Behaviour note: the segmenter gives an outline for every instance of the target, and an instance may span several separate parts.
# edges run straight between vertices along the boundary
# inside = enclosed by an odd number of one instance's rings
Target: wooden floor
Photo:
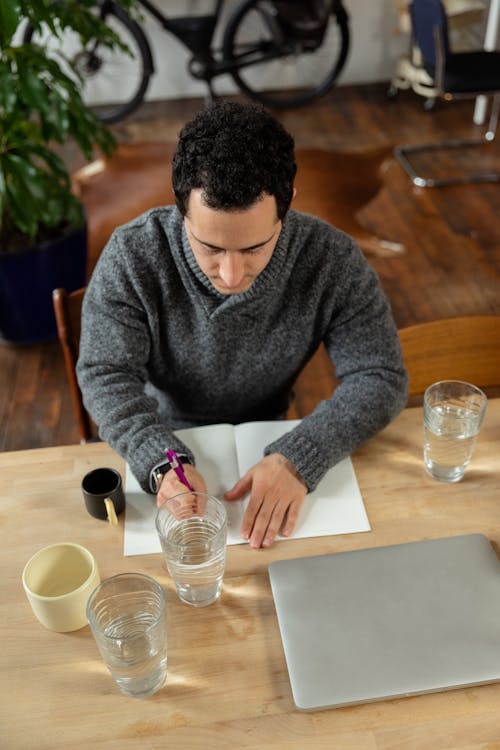
[[[430,319],[466,314],[500,314],[500,186],[490,183],[426,189],[414,188],[398,163],[391,159],[386,168],[384,188],[359,215],[365,227],[380,237],[405,244],[405,254],[382,258],[370,257],[370,262],[376,270],[391,301],[397,325],[401,327]],[[304,109],[288,111],[277,115],[294,136],[298,147],[351,151],[377,146],[434,141],[448,136],[471,137],[480,134],[481,128],[472,124],[473,102],[442,104],[432,113],[424,112],[421,99],[411,92],[401,92],[395,100],[387,100],[385,85],[338,88],[316,103]],[[41,345],[22,347],[0,346],[0,451],[73,443],[78,441],[59,344],[55,341]],[[113,128],[120,141],[174,140],[184,121],[203,105],[201,99],[145,104],[139,113]],[[296,415],[306,414],[331,389],[331,369],[321,356],[304,374],[297,386]],[[471,161],[500,164],[498,143],[474,152]],[[82,165],[81,158],[69,148],[64,155],[72,169]],[[441,165],[434,158],[430,167],[440,169]]]

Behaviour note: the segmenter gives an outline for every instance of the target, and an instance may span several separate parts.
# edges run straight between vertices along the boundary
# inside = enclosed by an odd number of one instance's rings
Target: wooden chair
[[[409,387],[410,405],[416,403],[415,396],[422,396],[428,385],[439,380],[452,379],[470,382],[483,389],[500,389],[500,316],[488,316],[478,315],[442,319],[410,326],[399,330],[403,353],[410,379]]]
[[[86,443],[93,439],[93,429],[91,419],[84,406],[76,375],[76,365],[78,357],[81,328],[81,311],[83,299],[86,288],[85,287],[70,293],[60,288],[53,290],[53,303],[57,325],[58,337],[61,344],[64,356],[67,377],[69,382],[72,402],[80,436],[80,443]]]

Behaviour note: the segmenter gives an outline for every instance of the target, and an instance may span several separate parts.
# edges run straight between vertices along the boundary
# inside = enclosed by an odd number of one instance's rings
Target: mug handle
[[[113,502],[112,498],[105,498],[104,502],[105,504],[108,520],[111,526],[118,526],[118,521]]]

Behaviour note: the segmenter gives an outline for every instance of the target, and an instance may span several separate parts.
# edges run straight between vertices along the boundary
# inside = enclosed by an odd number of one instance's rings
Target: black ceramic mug
[[[125,496],[123,490],[121,475],[115,469],[102,467],[95,469],[85,475],[82,481],[82,490],[86,508],[89,514],[97,519],[108,520],[108,512],[105,501],[109,498],[113,504],[116,515],[122,512],[125,506]]]

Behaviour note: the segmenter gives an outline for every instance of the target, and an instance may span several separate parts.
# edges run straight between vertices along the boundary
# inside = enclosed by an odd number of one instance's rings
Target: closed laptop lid
[[[270,579],[293,695],[297,708],[304,710],[328,708],[500,681],[500,565],[496,554],[487,538],[478,534],[424,541],[274,562],[269,567]]]

